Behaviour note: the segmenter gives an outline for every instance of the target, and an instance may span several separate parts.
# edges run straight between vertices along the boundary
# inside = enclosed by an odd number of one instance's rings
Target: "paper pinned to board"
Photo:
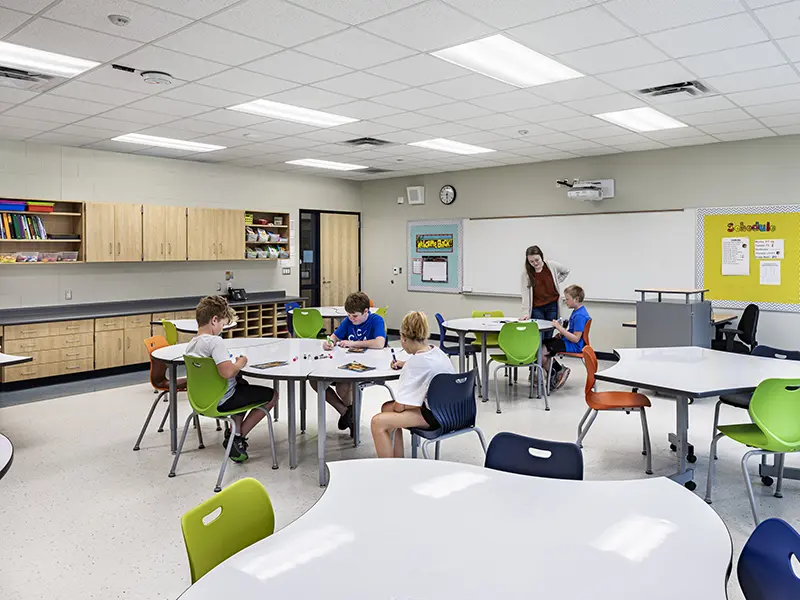
[[[766,285],[779,286],[781,283],[781,262],[776,260],[774,261],[760,261],[760,285]]]
[[[726,276],[748,276],[750,273],[750,242],[748,237],[731,237],[722,239],[722,275]]]
[[[412,274],[418,275],[422,275],[422,265],[423,263],[422,258],[414,258],[412,261]]]
[[[784,239],[767,239],[765,240],[754,240],[754,255],[756,259],[784,259]]]

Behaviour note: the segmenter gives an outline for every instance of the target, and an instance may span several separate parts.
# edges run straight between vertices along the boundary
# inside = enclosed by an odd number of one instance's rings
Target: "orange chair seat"
[[[152,387],[159,391],[169,391],[169,379],[165,379],[156,383],[151,382]],[[177,391],[181,392],[185,392],[187,389],[187,382],[186,378],[178,378],[176,381],[177,387]]]
[[[564,357],[563,356],[579,358],[583,358],[583,352],[560,352],[555,355]]]
[[[621,391],[606,391],[604,392],[592,392],[586,396],[587,405],[594,410],[605,410],[650,407],[651,403],[647,396],[637,393]]]

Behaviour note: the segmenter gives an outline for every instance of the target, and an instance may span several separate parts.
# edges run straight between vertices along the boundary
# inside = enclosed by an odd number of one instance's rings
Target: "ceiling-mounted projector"
[[[583,201],[601,201],[601,200],[614,197],[615,185],[613,179],[597,180],[585,180],[575,179],[571,181],[564,179],[556,181],[558,187],[565,187],[569,188],[567,192],[568,198]]]

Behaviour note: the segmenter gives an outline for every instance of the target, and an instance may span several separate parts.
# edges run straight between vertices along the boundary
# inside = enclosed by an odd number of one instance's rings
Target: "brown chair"
[[[584,347],[588,347],[590,345],[589,336],[592,320],[590,318],[586,323],[582,336]],[[561,352],[555,354],[552,358],[559,356],[563,357],[565,356],[579,358],[583,361],[584,357],[582,352],[574,353],[576,352]],[[547,377],[548,393],[549,391],[549,387],[552,376],[553,361],[551,359]]]
[[[158,335],[143,340],[150,355],[150,382],[155,391],[159,393],[152,405],[133,449],[135,451],[139,451],[141,441],[158,404],[161,400],[168,401],[169,387],[169,381],[167,377],[167,364],[152,357],[154,351],[170,345],[164,336]],[[179,378],[176,382],[178,392],[186,392],[186,378]],[[164,425],[169,415],[169,405],[160,424],[158,432],[163,432]],[[198,436],[201,449],[203,446],[202,436],[198,427]]]
[[[587,372],[585,388],[585,397],[588,408],[578,426],[578,438],[576,443],[582,447],[582,442],[600,411],[622,410],[629,414],[633,411],[639,411],[640,415],[643,437],[643,453],[647,458],[646,474],[652,474],[652,456],[650,438],[647,423],[645,408],[651,406],[649,399],[644,395],[639,393],[623,391],[614,391],[600,392],[594,391],[596,382],[595,375],[597,371],[598,363],[596,355],[593,349],[588,345],[583,348],[582,356]]]

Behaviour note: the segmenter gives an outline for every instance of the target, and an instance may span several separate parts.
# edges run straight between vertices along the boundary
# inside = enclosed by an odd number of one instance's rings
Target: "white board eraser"
[[[472,288],[470,287],[463,287],[462,290],[462,292],[466,293],[470,293],[472,292]]]

